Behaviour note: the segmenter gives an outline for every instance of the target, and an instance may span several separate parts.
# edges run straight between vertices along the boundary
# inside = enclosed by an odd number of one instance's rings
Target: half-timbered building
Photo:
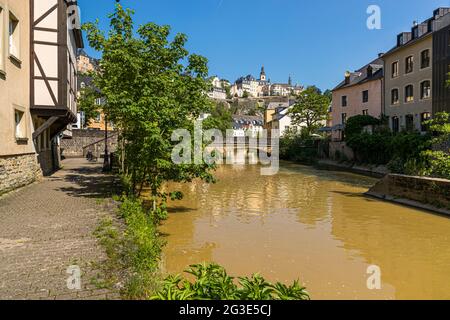
[[[77,49],[83,47],[77,2],[70,0],[0,0],[0,194],[7,192],[35,181],[43,173],[47,175],[59,167],[59,140],[64,135],[70,135],[69,124],[76,122],[77,107],[76,102],[77,83],[76,56]]]
[[[76,51],[83,46],[77,2],[69,0],[30,0],[31,25],[30,42],[30,67],[31,71],[30,84],[30,106],[34,128],[33,138],[38,156],[38,160],[44,173],[48,173],[59,167],[60,156],[59,147],[59,141],[62,134],[70,134],[69,124],[77,122],[77,106],[76,102],[77,84]]]

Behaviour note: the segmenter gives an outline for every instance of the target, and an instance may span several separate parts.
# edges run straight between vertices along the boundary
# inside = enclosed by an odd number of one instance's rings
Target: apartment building
[[[389,117],[389,125],[393,132],[408,130],[426,131],[425,121],[431,118],[434,112],[441,111],[450,111],[448,88],[444,85],[447,78],[449,56],[450,56],[448,28],[450,24],[450,8],[439,8],[434,11],[433,16],[421,23],[415,23],[410,32],[403,32],[397,35],[397,45],[383,56],[385,67],[384,110],[385,115]]]
[[[41,174],[36,158],[35,149],[32,138],[33,128],[32,116],[30,110],[30,36],[29,32],[30,24],[30,0],[0,0],[0,194],[28,184],[36,180]]]
[[[383,109],[383,78],[384,70],[383,61],[380,54],[378,58],[354,72],[346,71],[344,80],[337,86],[333,89],[332,94],[331,116],[332,122],[332,137],[333,141],[342,141],[344,138],[344,132],[346,121],[350,118],[357,115],[369,115],[378,118],[382,115]]]

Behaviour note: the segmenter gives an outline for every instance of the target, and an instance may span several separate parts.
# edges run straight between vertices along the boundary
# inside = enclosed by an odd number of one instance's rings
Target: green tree
[[[180,199],[182,195],[178,191],[162,190],[163,184],[168,181],[189,182],[196,178],[200,178],[209,182],[213,181],[212,171],[215,167],[205,164],[190,164],[176,165],[170,158],[174,146],[179,143],[170,139],[175,129],[185,129],[193,131],[193,120],[198,118],[200,114],[210,112],[211,103],[205,94],[209,89],[207,59],[195,54],[189,54],[185,47],[187,37],[183,34],[170,35],[170,27],[149,23],[139,26],[135,31],[132,17],[134,12],[117,4],[114,13],[109,15],[110,27],[108,34],[104,34],[98,27],[98,20],[94,23],[88,23],[83,26],[91,47],[102,53],[99,72],[92,76],[94,85],[100,91],[106,102],[104,109],[121,133],[122,148],[125,153],[123,179],[131,194],[139,195],[144,187],[148,187],[153,201],[153,210],[165,210],[165,203],[168,197]]]
[[[249,93],[245,90],[243,93],[242,99],[243,98],[249,98]]]
[[[232,99],[231,91],[231,87],[230,86],[225,84],[224,87],[224,88],[226,92],[226,98],[228,99]]]
[[[322,122],[326,120],[328,116],[328,111],[330,100],[325,96],[320,93],[316,87],[312,86],[313,87],[309,87],[297,96],[297,102],[289,112],[293,121],[294,125],[306,125],[306,133],[310,135],[316,131],[320,127]]]
[[[80,90],[82,99],[81,98],[78,104],[79,111],[84,112],[84,121],[85,121],[84,125],[89,125],[90,122],[100,114],[101,107],[96,103],[97,99],[101,98],[100,93],[96,89],[91,86],[86,86]]]
[[[324,91],[323,95],[327,97],[331,102],[332,98],[332,91],[328,89]]]
[[[222,133],[226,133],[226,129],[231,129],[232,125],[232,114],[230,109],[227,103],[223,102],[217,102],[211,111],[211,115],[206,119],[204,120],[203,125],[203,129],[219,129]]]

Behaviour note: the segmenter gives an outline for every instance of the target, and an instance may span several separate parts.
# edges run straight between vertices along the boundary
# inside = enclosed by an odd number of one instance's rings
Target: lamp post
[[[106,113],[104,118],[105,120],[105,141],[104,160],[102,172],[109,172],[110,170],[110,165],[108,147],[108,123]]]

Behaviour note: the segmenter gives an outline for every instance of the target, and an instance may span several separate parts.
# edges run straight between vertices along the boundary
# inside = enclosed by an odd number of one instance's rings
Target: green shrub
[[[355,134],[350,137],[346,138],[347,145],[354,151],[355,155],[357,161],[361,163],[378,164],[387,164],[392,158],[391,150],[389,147],[389,143],[391,138],[391,134],[381,133],[376,132],[372,134],[364,132],[363,133]]]
[[[450,155],[442,151],[438,151],[426,150],[421,153],[418,159],[412,159],[407,162],[405,166],[407,174],[414,175],[429,176],[439,178],[450,179]]]
[[[313,164],[317,161],[318,155],[318,146],[315,140],[310,137],[303,134],[299,134],[295,132],[287,132],[280,140],[280,159],[290,161],[306,164]]]
[[[392,136],[391,135],[389,143],[390,152],[394,158],[397,157],[404,161],[406,161],[413,158],[417,158],[421,152],[426,150],[431,147],[431,137],[428,135],[423,135],[418,132],[408,132],[404,131],[400,133]]]
[[[310,300],[308,292],[296,280],[290,287],[280,283],[272,284],[266,281],[262,276],[255,274],[251,277],[242,277],[238,278],[238,285],[235,283],[234,278],[229,276],[224,268],[216,264],[199,264],[190,266],[185,272],[193,276],[196,279],[192,282],[179,275],[175,276],[171,275],[164,280],[163,289],[151,298],[154,300]]]
[[[367,115],[355,115],[357,116],[350,117],[347,121],[345,125],[345,136],[349,137],[349,138],[355,135],[360,134],[365,126],[372,125],[380,125],[381,123],[382,122],[378,119],[374,117]]]

